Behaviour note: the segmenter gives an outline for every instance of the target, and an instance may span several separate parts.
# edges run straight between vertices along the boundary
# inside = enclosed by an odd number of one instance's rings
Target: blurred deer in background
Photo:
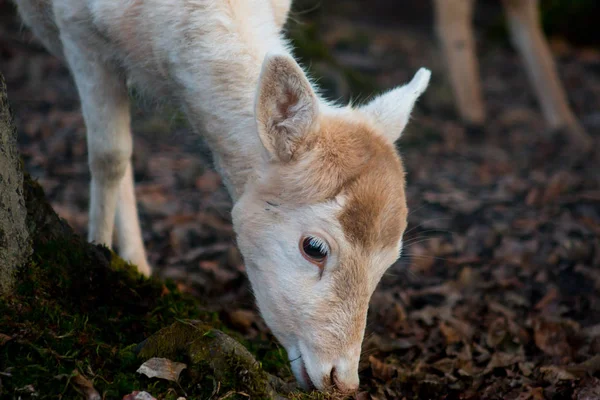
[[[541,28],[539,8],[539,0],[502,0],[512,41],[518,52],[524,61],[528,77],[532,84],[545,119],[550,128],[554,130],[563,130],[567,133],[572,144],[583,150],[591,150],[593,143],[592,138],[585,132],[570,108],[563,88],[560,82],[550,50]],[[447,65],[459,115],[466,123],[476,126],[484,125],[486,112],[482,97],[472,24],[471,22],[475,0],[434,0],[436,30],[440,40],[444,57]]]

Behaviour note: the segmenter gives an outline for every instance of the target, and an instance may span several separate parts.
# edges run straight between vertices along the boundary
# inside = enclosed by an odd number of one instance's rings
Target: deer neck
[[[213,27],[209,29],[204,27],[199,49],[195,49],[194,53],[200,54],[200,60],[188,60],[190,68],[178,71],[178,79],[184,91],[184,106],[193,126],[205,139],[213,155],[215,166],[232,198],[235,202],[242,194],[247,183],[255,179],[258,169],[263,161],[264,148],[257,133],[254,109],[256,92],[264,58],[268,52],[276,52],[282,54],[291,54],[287,41],[283,38],[274,22],[266,21],[259,22],[254,18],[246,16],[246,18],[232,21],[227,32]]]

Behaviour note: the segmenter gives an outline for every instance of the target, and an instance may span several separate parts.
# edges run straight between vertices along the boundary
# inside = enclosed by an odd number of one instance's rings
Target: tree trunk
[[[22,166],[17,148],[16,131],[13,125],[4,79],[0,72],[0,294],[5,294],[11,291],[17,269],[26,262],[32,251],[26,223],[27,211],[23,195],[23,175]]]

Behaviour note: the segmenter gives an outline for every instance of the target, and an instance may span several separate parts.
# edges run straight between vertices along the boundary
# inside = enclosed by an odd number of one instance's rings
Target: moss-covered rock
[[[263,370],[260,364],[246,348],[226,334],[201,321],[188,321],[178,321],[168,327],[164,328],[149,338],[141,347],[139,357],[145,360],[155,357],[181,360],[187,364],[190,376],[194,382],[203,382],[208,378],[227,386],[240,393],[244,393],[253,398],[279,398],[281,393],[290,393],[294,387],[267,373]]]

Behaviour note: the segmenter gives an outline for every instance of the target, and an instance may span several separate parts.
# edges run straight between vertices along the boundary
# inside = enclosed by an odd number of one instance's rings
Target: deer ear
[[[258,132],[263,145],[271,156],[277,160],[285,162],[292,160],[298,153],[303,139],[312,131],[318,115],[318,99],[303,71],[292,57],[285,55],[266,54],[259,80],[255,108],[255,117],[257,122]]]
[[[411,112],[416,101],[419,97],[427,88],[430,78],[431,72],[427,69],[421,68],[409,83],[403,86],[394,89],[374,99],[366,105],[360,108],[372,118],[386,138],[393,143],[400,137],[408,122]]]

